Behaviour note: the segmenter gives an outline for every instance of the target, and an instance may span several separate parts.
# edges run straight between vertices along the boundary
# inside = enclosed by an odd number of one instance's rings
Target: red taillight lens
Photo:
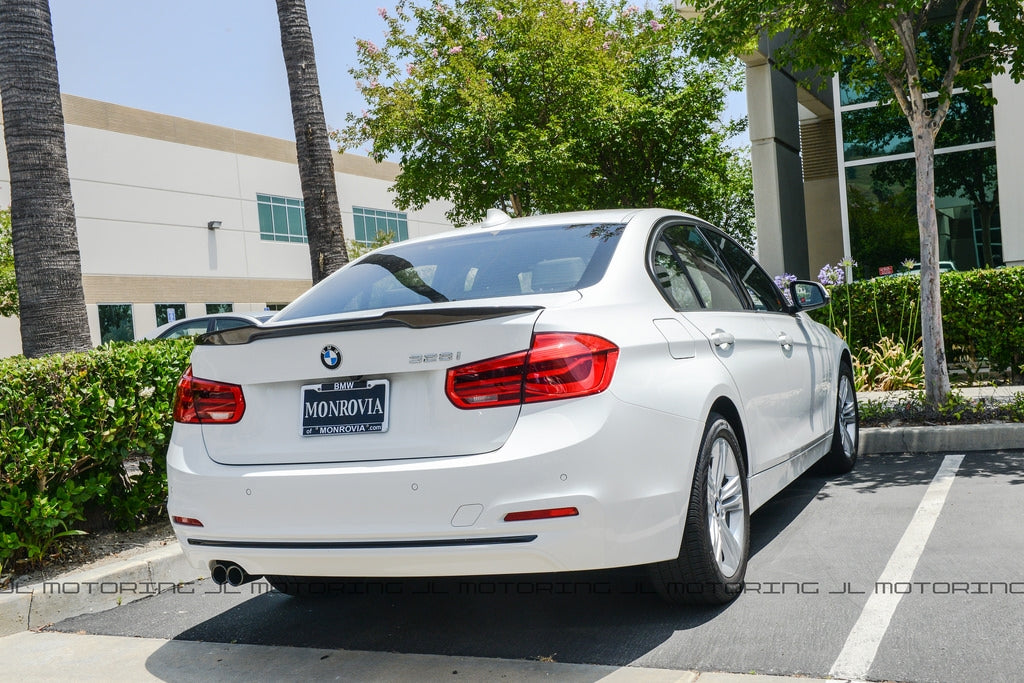
[[[605,390],[611,381],[619,350],[617,346],[605,339],[593,335],[568,333],[542,333],[535,335],[529,351],[520,352],[450,369],[447,374],[446,393],[455,406],[466,409],[535,402],[591,395]]]
[[[507,522],[522,521],[527,521],[575,516],[579,516],[579,510],[575,507],[564,507],[562,508],[544,509],[507,513],[503,519]]]
[[[208,424],[212,423],[229,424],[237,423],[243,416],[246,407],[241,386],[195,378],[190,365],[178,382],[174,408],[174,421],[191,424]]]

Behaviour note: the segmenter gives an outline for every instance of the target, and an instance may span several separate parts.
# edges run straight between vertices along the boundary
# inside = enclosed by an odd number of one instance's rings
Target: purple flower
[[[785,272],[784,274],[775,276],[774,281],[776,285],[779,289],[784,291],[788,289],[788,285],[793,282],[797,281],[798,278],[794,275]]]
[[[818,277],[819,282],[827,286],[831,286],[842,285],[845,280],[845,273],[840,263],[835,266],[826,263],[819,272]]]
[[[784,273],[781,275],[774,276],[774,281],[776,285],[783,294],[788,303],[792,304],[792,299],[789,290],[789,284],[796,281],[798,278],[794,275],[788,273]]]
[[[377,8],[377,14],[381,17],[381,18],[387,20],[388,16],[386,8],[382,7]]]
[[[650,28],[654,31],[659,31],[664,28],[664,24],[659,23],[656,19],[652,19],[649,23]]]
[[[595,21],[594,17],[588,17],[585,22],[586,27],[589,28],[593,27]]]
[[[461,53],[463,49],[461,45],[457,45],[450,48],[449,47],[448,53],[451,54],[457,54]]]

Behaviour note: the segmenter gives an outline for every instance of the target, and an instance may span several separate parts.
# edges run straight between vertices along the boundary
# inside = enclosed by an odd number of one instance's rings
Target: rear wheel
[[[740,446],[730,423],[720,415],[712,414],[707,425],[695,468],[694,478],[680,551],[677,558],[651,565],[651,576],[658,593],[668,601],[681,604],[721,604],[734,599],[742,590],[749,548],[749,513],[747,485]]]
[[[824,474],[843,474],[852,470],[856,462],[859,443],[859,414],[852,370],[849,364],[844,361],[841,365],[837,393],[837,404],[831,448],[820,460],[817,469]]]

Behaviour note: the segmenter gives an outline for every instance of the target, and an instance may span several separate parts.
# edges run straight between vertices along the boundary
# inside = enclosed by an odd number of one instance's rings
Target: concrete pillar
[[[1015,84],[1007,74],[999,74],[992,78],[993,94],[998,101],[994,108],[994,117],[997,163],[997,169],[1003,260],[1006,265],[1024,265],[1024,145],[1020,133],[1020,119],[1024,106],[1024,83]]]
[[[753,64],[749,59],[746,71],[749,129],[750,134],[756,222],[759,260],[771,274],[791,273],[801,278],[809,278],[808,247],[803,180],[800,156],[800,129],[796,82],[791,77],[777,70],[767,60]]]

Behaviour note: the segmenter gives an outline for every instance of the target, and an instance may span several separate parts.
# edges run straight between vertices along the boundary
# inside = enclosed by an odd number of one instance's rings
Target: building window
[[[265,306],[264,311],[273,312],[279,311],[284,309],[288,304],[286,303],[267,303]]]
[[[307,243],[307,239],[304,206],[303,201],[299,199],[261,194],[257,194],[257,204],[261,239],[273,241]]]
[[[233,303],[206,303],[206,313],[209,314],[228,313],[233,312]]]
[[[157,325],[160,326],[170,322],[185,319],[185,303],[156,303],[155,308]]]
[[[914,159],[900,159],[871,164],[847,166],[846,171],[850,237],[852,252],[860,267],[859,277],[873,277],[889,266],[898,273],[903,260],[920,261]],[[1002,263],[1001,235],[996,188],[996,155],[994,147],[935,154],[935,203],[937,216],[940,260],[953,262],[958,271]]]
[[[398,242],[408,239],[408,227],[407,214],[403,212],[367,208],[353,206],[353,222],[356,241],[368,245],[372,244],[380,235],[388,232],[392,233],[392,241]]]
[[[844,140],[844,157],[847,162],[861,159],[914,153],[913,140],[909,124],[905,116],[885,104],[844,110],[841,115]],[[962,92],[953,97],[948,116],[935,141],[936,149],[964,146],[978,146],[995,141],[993,108],[976,95]],[[934,98],[927,102],[937,102]]]
[[[132,341],[134,337],[134,326],[132,308],[132,304],[98,304],[101,343],[105,343],[117,341]]]

